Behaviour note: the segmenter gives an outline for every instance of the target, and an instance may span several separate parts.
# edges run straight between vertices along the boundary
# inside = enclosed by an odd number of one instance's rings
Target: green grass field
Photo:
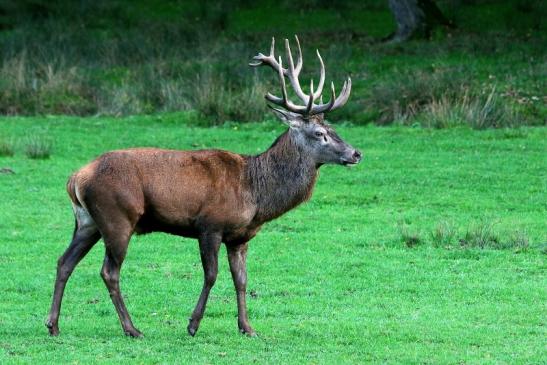
[[[0,363],[87,363],[131,361],[137,363],[364,363],[537,364],[545,362],[547,283],[545,275],[547,178],[547,129],[539,128],[475,131],[465,128],[435,129],[338,125],[339,134],[366,154],[363,162],[352,170],[332,165],[323,168],[312,200],[270,224],[252,241],[249,254],[249,306],[251,323],[260,335],[256,338],[243,337],[237,331],[235,298],[224,249],[221,254],[220,274],[198,334],[194,339],[186,334],[187,319],[201,290],[202,275],[197,242],[163,234],[133,237],[122,274],[121,285],[136,326],[146,334],[142,341],[124,337],[108,294],[99,275],[103,254],[101,241],[77,267],[67,287],[60,323],[61,335],[51,339],[43,325],[49,309],[57,259],[67,246],[73,229],[73,218],[65,187],[66,178],[80,166],[106,150],[138,146],[190,149],[217,147],[251,155],[267,148],[283,129],[279,123],[231,124],[207,129],[188,126],[185,113],[120,119],[53,117],[0,119],[0,140],[9,141],[15,155],[0,157],[0,168],[10,168],[14,173],[0,173]],[[28,145],[44,140],[52,151],[48,159],[29,159],[25,154]]]

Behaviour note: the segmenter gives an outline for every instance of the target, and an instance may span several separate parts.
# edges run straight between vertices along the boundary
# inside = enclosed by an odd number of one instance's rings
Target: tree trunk
[[[429,37],[432,29],[435,25],[440,24],[450,27],[454,26],[442,13],[433,0],[389,0],[389,6],[397,24],[397,30],[384,40],[391,42],[402,42],[414,36],[419,37]]]

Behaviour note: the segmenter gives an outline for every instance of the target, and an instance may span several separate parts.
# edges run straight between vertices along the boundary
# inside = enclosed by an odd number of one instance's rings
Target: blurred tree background
[[[263,96],[267,90],[277,91],[276,77],[271,70],[250,68],[246,65],[257,52],[268,52],[271,36],[281,39],[298,34],[302,42],[305,62],[302,81],[318,75],[318,64],[313,51],[317,47],[325,59],[328,80],[333,80],[338,90],[343,79],[349,74],[355,82],[348,106],[330,116],[332,120],[348,120],[354,123],[415,124],[439,128],[465,124],[478,128],[545,124],[546,112],[545,1],[448,0],[444,1],[407,0],[421,6],[434,4],[438,11],[423,10],[421,19],[427,23],[417,32],[402,36],[392,0],[346,1],[305,0],[301,1],[244,0],[225,2],[146,0],[123,1],[119,0],[56,0],[0,0],[0,115],[64,114],[75,115],[120,115],[183,111],[195,115],[195,123],[216,124],[230,120],[243,122],[263,120],[268,115]]]
[[[399,42],[407,40],[414,36],[430,37],[434,27],[437,25],[443,25],[449,28],[454,28],[454,23],[445,17],[441,10],[438,7],[434,0],[389,0],[390,9],[396,22],[396,30],[385,40],[393,42]]]

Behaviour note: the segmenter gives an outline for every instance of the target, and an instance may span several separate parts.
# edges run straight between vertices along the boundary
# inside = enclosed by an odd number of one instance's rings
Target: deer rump
[[[115,151],[104,154],[72,175],[67,185],[67,189],[76,211],[80,210],[80,215],[88,212],[91,218],[99,228],[103,225],[116,225],[120,217],[134,225],[133,232],[137,234],[144,234],[152,232],[163,232],[191,238],[198,238],[200,233],[207,229],[223,233],[223,241],[228,242],[249,240],[256,233],[254,229],[248,229],[255,212],[252,208],[252,197],[248,189],[245,174],[246,157],[220,150],[185,151],[156,149],[150,147],[125,150]]]

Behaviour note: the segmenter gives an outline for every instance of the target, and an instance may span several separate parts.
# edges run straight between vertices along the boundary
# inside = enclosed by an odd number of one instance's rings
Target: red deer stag
[[[272,43],[270,55],[257,54],[251,66],[268,65],[278,73],[281,86],[281,98],[268,93],[265,98],[284,109],[272,108],[277,116],[290,127],[265,152],[253,157],[219,150],[184,151],[143,148],[121,150],[105,153],[72,175],[66,185],[75,215],[75,228],[70,245],[59,259],[51,309],[46,324],[51,335],[59,335],[58,322],[62,298],[66,283],[77,264],[101,237],[104,241],[106,251],[101,273],[126,335],[137,337],[143,336],[134,326],[123,300],[119,284],[120,271],[132,235],[158,231],[198,239],[204,275],[203,287],[187,328],[189,334],[194,336],[202,319],[209,294],[216,280],[218,268],[218,252],[222,242],[227,246],[229,265],[236,291],[239,329],[243,334],[254,335],[248,319],[246,304],[246,258],[248,243],[257,233],[263,224],[278,217],[311,197],[319,167],[324,164],[354,165],[360,161],[361,153],[341,139],[324,120],[324,114],[345,104],[350,94],[351,80],[346,81],[338,98],[331,82],[331,100],[326,103],[319,102],[325,79],[325,69],[321,56],[317,53],[321,68],[319,84],[315,91],[311,81],[309,95],[303,92],[298,79],[303,63],[300,45],[297,37],[298,61],[294,64],[288,40],[284,40],[289,66],[284,69],[281,59],[274,58],[274,39]],[[289,80],[296,94],[302,101],[303,105],[294,104],[287,96],[285,77]]]

